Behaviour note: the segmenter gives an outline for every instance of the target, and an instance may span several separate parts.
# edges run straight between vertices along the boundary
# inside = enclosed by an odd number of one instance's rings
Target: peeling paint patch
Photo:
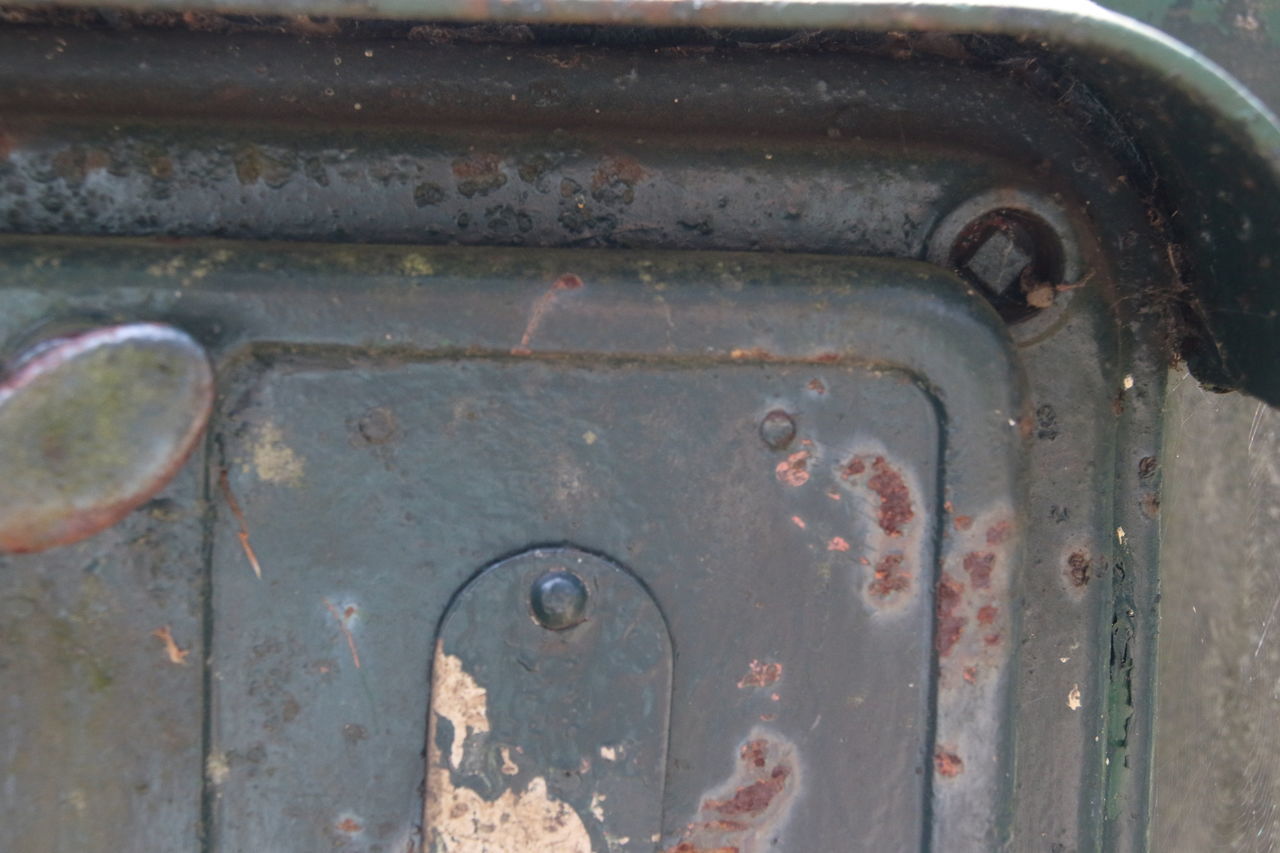
[[[432,680],[432,709],[434,714],[447,720],[453,729],[453,738],[450,757],[450,767],[455,768],[460,767],[466,739],[475,735],[487,733],[489,729],[487,710],[487,692],[463,669],[461,660],[457,656],[445,654],[438,644]]]
[[[216,787],[222,785],[230,774],[230,766],[226,754],[220,751],[215,751],[210,753],[205,762],[206,777],[210,784]]]
[[[446,654],[438,641],[432,675],[432,710],[428,740],[427,790],[424,807],[425,849],[442,853],[508,853],[512,851],[546,850],[561,853],[592,853],[590,838],[582,819],[572,807],[550,795],[545,778],[534,775],[520,790],[509,788],[490,798],[455,782],[454,771],[462,765],[469,749],[483,752],[490,728],[487,705],[487,692],[463,667],[459,657]],[[438,745],[438,723],[446,719],[454,731],[447,762]]]
[[[779,831],[783,829],[797,796],[800,780],[797,752],[793,745],[775,734],[757,728],[740,747],[737,766],[730,778],[704,796],[695,819],[687,825],[678,842],[666,848],[665,853],[762,853],[777,847]]]
[[[259,479],[265,482],[288,485],[297,485],[302,479],[305,472],[305,460],[284,443],[284,438],[279,426],[267,420],[258,429],[251,447],[253,469]]]

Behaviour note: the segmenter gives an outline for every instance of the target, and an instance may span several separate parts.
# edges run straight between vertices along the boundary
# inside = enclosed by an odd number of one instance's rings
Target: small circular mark
[[[531,608],[536,623],[549,630],[560,631],[576,626],[584,621],[588,596],[586,585],[577,575],[562,569],[545,572],[534,582],[531,592]]]
[[[781,409],[776,409],[765,415],[760,424],[759,431],[761,438],[770,449],[780,451],[787,449],[795,438],[797,430],[795,422],[791,415]]]
[[[390,442],[396,435],[398,427],[394,412],[384,407],[378,407],[369,410],[358,420],[357,429],[362,439],[367,443],[373,445],[381,445]]]

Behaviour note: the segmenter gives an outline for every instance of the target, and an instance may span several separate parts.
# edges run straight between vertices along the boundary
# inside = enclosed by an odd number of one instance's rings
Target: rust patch
[[[877,522],[884,533],[890,536],[901,536],[905,526],[914,516],[909,490],[901,473],[887,462],[883,456],[876,456],[871,464],[872,475],[865,484],[878,497],[879,503]],[[843,473],[846,478],[854,478],[866,472],[866,464],[861,456],[854,456],[845,467]]]
[[[953,518],[953,523],[956,529],[960,531],[967,531],[971,529],[973,522],[972,516],[960,515]]]
[[[359,834],[363,829],[363,825],[355,819],[351,817],[345,817],[336,824],[336,829],[341,832],[347,834]]]
[[[971,552],[964,555],[963,566],[970,579],[973,589],[989,589],[991,585],[991,577],[996,561],[996,554],[989,552]]]
[[[813,378],[807,384],[807,389],[812,392],[819,395],[825,395],[827,388],[820,378]]]
[[[594,172],[591,180],[592,196],[599,201],[629,204],[635,199],[635,186],[647,177],[648,173],[635,159],[625,156],[606,157]]]
[[[775,847],[778,833],[788,817],[799,783],[795,751],[793,746],[774,735],[756,729],[739,749],[738,764],[730,779],[703,798],[696,819],[687,826],[680,841],[665,849],[665,853],[762,853]]]
[[[452,162],[452,171],[457,183],[457,191],[468,198],[478,195],[483,196],[505,185],[507,178],[501,167],[501,158],[495,154],[477,154],[457,159]]]
[[[988,646],[994,646],[999,645],[1002,636],[998,634],[989,634],[984,637],[984,644]]]
[[[809,481],[810,475],[808,468],[811,455],[809,451],[802,450],[791,454],[782,462],[778,463],[775,469],[776,478],[783,484],[794,487],[802,486]]]
[[[964,769],[964,762],[956,752],[940,747],[935,751],[934,764],[937,774],[945,778],[953,778],[962,774]]]
[[[535,302],[532,308],[519,344],[510,351],[512,355],[526,356],[532,353],[530,346],[532,339],[543,321],[546,314],[552,307],[561,293],[580,289],[584,286],[582,280],[576,275],[568,273],[560,276],[550,286]]]
[[[1012,532],[1012,525],[1010,521],[1002,520],[989,527],[986,534],[986,540],[988,545],[997,545],[1002,544],[1008,539]]]
[[[827,544],[827,551],[844,552],[848,552],[852,546],[842,537],[836,536],[831,538]]]
[[[1158,459],[1154,456],[1146,456],[1139,461],[1138,468],[1138,474],[1140,478],[1147,479],[1153,476],[1158,469]]]
[[[778,681],[781,677],[783,668],[781,664],[776,662],[763,663],[758,660],[751,660],[748,671],[737,684],[738,688],[758,688],[770,686]]]
[[[1076,551],[1069,555],[1067,562],[1067,575],[1072,586],[1079,588],[1087,586],[1091,577],[1091,559],[1085,551]]]
[[[797,527],[802,530],[807,528],[807,523],[799,516],[792,516],[791,519],[792,523]]]
[[[963,603],[964,585],[944,572],[936,590],[936,632],[935,645],[940,658],[949,654],[960,639],[967,623],[967,618],[958,613]]]
[[[999,612],[997,607],[993,605],[985,605],[978,609],[977,618],[979,625],[990,625],[994,623],[998,617]]]
[[[879,599],[887,599],[899,593],[905,592],[911,588],[911,574],[900,568],[905,558],[901,553],[891,553],[884,556],[877,564],[874,570],[873,577],[868,586],[868,593]]]
[[[1158,494],[1154,492],[1147,492],[1142,495],[1139,502],[1141,510],[1146,518],[1153,520],[1158,517],[1160,510],[1160,499]]]

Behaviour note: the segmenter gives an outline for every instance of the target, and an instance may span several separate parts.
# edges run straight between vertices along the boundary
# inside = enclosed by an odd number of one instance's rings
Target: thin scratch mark
[[[229,507],[239,526],[237,537],[256,577],[261,580],[263,575],[259,561],[249,541],[250,537],[246,518],[231,489],[227,469],[220,471],[219,483]]]
[[[324,602],[327,608],[337,621],[340,629],[344,636],[348,645],[354,664],[358,670],[361,666],[360,661],[354,637],[347,624],[343,615],[332,603],[328,598],[324,598]]]
[[[1280,596],[1277,596],[1266,619],[1264,620],[1261,635],[1257,645],[1253,657],[1257,658],[1265,641],[1270,625],[1273,621],[1276,615],[1278,606],[1280,608]]]
[[[580,289],[583,285],[582,280],[576,275],[567,273],[556,279],[547,291],[536,300],[531,310],[528,321],[519,345],[511,350],[511,355],[531,355],[530,345],[533,337],[542,323],[545,315],[555,302],[560,292]]]
[[[1264,404],[1260,402],[1255,410],[1251,426],[1248,443],[1248,452],[1252,455],[1255,440],[1263,417],[1264,408]]]

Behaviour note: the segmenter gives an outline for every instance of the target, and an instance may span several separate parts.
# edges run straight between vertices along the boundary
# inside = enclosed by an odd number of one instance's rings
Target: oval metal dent
[[[77,542],[111,527],[166,486],[186,460],[207,424],[213,401],[213,373],[204,349],[185,332],[162,324],[136,323],[102,328],[41,344],[18,361],[16,370],[0,384],[0,552],[26,553]]]

